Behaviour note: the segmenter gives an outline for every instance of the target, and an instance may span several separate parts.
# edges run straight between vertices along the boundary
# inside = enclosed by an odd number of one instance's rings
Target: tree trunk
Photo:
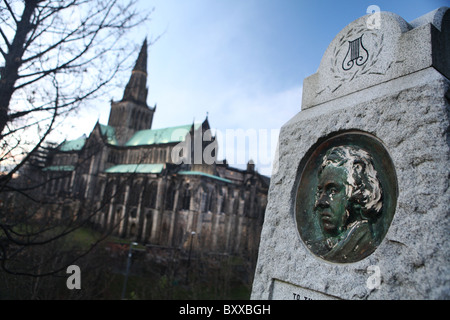
[[[5,63],[4,67],[0,69],[0,140],[2,136],[1,135],[8,121],[8,114],[10,101],[15,89],[15,83],[19,77],[18,72],[22,62],[27,34],[32,30],[33,26],[31,23],[33,13],[40,1],[38,0],[25,1],[25,7],[21,19],[17,24],[17,29],[12,43],[8,47],[8,51],[5,57]]]

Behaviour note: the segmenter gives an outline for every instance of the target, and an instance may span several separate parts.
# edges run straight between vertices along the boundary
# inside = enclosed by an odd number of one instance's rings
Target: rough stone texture
[[[432,66],[448,77],[450,77],[450,61],[444,52],[449,52],[450,40],[449,32],[442,32],[442,30],[450,28],[450,14],[445,6],[409,23],[399,16],[389,12],[380,12],[380,19],[381,25],[379,29],[367,29],[368,16],[361,17],[350,24],[341,31],[329,45],[321,61],[317,73],[305,79],[302,104],[302,110],[325,102],[337,97],[352,93]],[[346,71],[342,67],[342,62],[349,52],[349,42],[362,36],[362,44],[368,52],[367,62],[360,68],[355,66]],[[361,55],[365,57],[364,50],[360,48]]]
[[[413,299],[434,298],[450,298],[450,276],[449,267],[450,257],[448,212],[450,207],[448,183],[449,173],[449,104],[443,96],[449,89],[449,80],[442,78],[429,83],[345,108],[335,109],[333,118],[326,113],[302,112],[284,127],[280,136],[280,164],[278,172],[273,176],[269,194],[269,200],[261,240],[252,298],[259,299],[269,298],[273,278],[346,299],[365,298],[409,298]],[[318,139],[333,132],[356,128],[371,133],[382,140],[390,153],[396,169],[399,188],[399,194],[395,216],[386,237],[374,254],[359,262],[347,265],[330,264],[318,260],[305,248],[298,235],[294,219],[297,169],[303,156]],[[377,265],[381,268],[382,284],[379,290],[369,291],[365,286],[368,276],[366,270],[369,265]]]
[[[405,74],[351,93],[329,96],[328,101],[304,109],[282,127],[279,143],[278,165],[271,179],[268,204],[261,238],[258,261],[251,299],[291,299],[289,288],[297,286],[301,292],[311,292],[313,298],[320,298],[321,293],[334,298],[351,299],[450,299],[450,245],[448,239],[450,229],[449,220],[450,196],[449,186],[450,168],[450,138],[449,134],[450,112],[450,81],[432,65],[416,71],[404,70]],[[397,175],[399,192],[396,211],[391,225],[384,239],[372,255],[358,262],[349,264],[333,264],[318,259],[308,251],[299,236],[295,220],[295,201],[298,184],[300,162],[310,148],[322,137],[348,130],[361,130],[378,137],[383,143],[392,158]],[[371,274],[366,271],[373,265],[378,266],[381,273],[381,286],[377,289],[370,289],[366,284]],[[282,291],[276,291],[284,282],[286,286]],[[438,10],[440,15],[444,17],[443,10]],[[435,18],[426,18],[421,21],[429,21]],[[421,27],[431,29],[429,24]],[[420,48],[421,53],[427,48]]]

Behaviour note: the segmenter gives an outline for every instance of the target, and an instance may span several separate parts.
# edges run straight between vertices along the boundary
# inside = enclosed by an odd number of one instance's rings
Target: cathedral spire
[[[146,85],[147,81],[147,39],[145,38],[134,67],[129,81],[125,89],[122,101],[131,101],[141,105],[147,106],[146,100],[147,98],[148,90]]]
[[[148,47],[147,43],[147,39],[146,37],[140,50],[140,51],[139,55],[134,68],[133,67],[133,71],[139,71],[143,72],[147,74],[147,47]]]

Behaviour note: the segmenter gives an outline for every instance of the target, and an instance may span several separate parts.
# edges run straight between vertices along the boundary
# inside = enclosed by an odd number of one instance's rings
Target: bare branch
[[[5,174],[0,175],[0,192],[13,193],[28,203],[60,206],[64,203],[40,195],[42,189],[49,189],[49,183],[69,178],[72,173],[66,172],[48,174],[45,170],[38,179],[26,181],[22,184],[14,184],[13,177],[19,173],[27,179],[28,164],[44,167],[42,160],[47,151],[41,149],[49,135],[66,116],[86,101],[103,92],[113,81],[133,52],[131,47],[122,41],[126,32],[149,19],[133,9],[134,0],[121,1],[115,0],[24,0],[21,7],[15,7],[13,1],[9,0],[2,7],[8,12],[5,23],[0,30],[0,40],[4,40],[0,53],[5,61],[1,69],[0,96],[0,141],[3,147],[0,159],[2,167],[10,166]],[[9,215],[0,210],[0,256],[1,268],[7,273],[37,277],[55,274],[65,269],[54,261],[42,259],[40,265],[48,262],[56,267],[45,270],[41,269],[15,268],[10,259],[23,259],[28,248],[38,248],[63,238],[89,222],[102,208],[92,209],[78,221],[67,221],[62,228],[60,220],[57,225],[51,216],[49,220],[39,218],[38,210],[22,210]],[[89,253],[102,238],[86,251],[76,255],[72,263]],[[76,163],[84,168],[92,158],[88,157]],[[35,129],[36,135],[30,138],[31,129]]]
[[[5,4],[9,11],[11,15],[11,16],[16,24],[16,26],[19,22],[15,16],[15,15],[7,0],[4,0]]]
[[[6,57],[6,53],[0,46],[0,52],[5,59]]]
[[[26,155],[22,161],[11,170],[8,174],[1,178],[3,179],[9,181],[15,173],[27,162],[32,154],[38,149],[49,134],[50,133],[55,122],[56,118],[58,114],[59,92],[56,79],[54,79],[54,82],[56,86],[56,91],[57,98],[56,96],[54,111],[52,119],[48,129],[28,155]]]
[[[7,37],[3,31],[1,27],[0,30],[0,34],[5,42],[8,48],[8,50],[11,46],[11,45],[8,38]]]

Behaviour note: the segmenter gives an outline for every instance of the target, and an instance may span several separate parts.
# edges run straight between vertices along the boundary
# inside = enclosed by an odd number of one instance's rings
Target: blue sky
[[[141,0],[140,6],[144,8],[154,8],[151,21],[135,34],[133,41],[142,42],[145,37],[154,38],[161,34],[161,38],[149,49],[148,69],[149,105],[158,104],[153,123],[154,128],[180,125],[204,120],[207,114],[212,127],[222,132],[228,129],[258,130],[265,129],[275,132],[301,109],[302,84],[304,78],[316,72],[326,48],[333,39],[346,25],[365,14],[369,5],[376,5],[383,11],[391,11],[410,21],[439,7],[450,5],[448,0],[355,1],[251,0]],[[78,128],[69,138],[75,138],[80,132],[89,133],[99,117],[101,123],[108,123],[109,99],[119,100],[124,92],[119,90],[79,115],[83,120],[83,129]],[[263,163],[259,165],[257,160],[257,169],[266,174],[270,174],[270,165]],[[124,87],[131,73],[124,73]],[[243,163],[237,163],[236,167],[243,167]]]

